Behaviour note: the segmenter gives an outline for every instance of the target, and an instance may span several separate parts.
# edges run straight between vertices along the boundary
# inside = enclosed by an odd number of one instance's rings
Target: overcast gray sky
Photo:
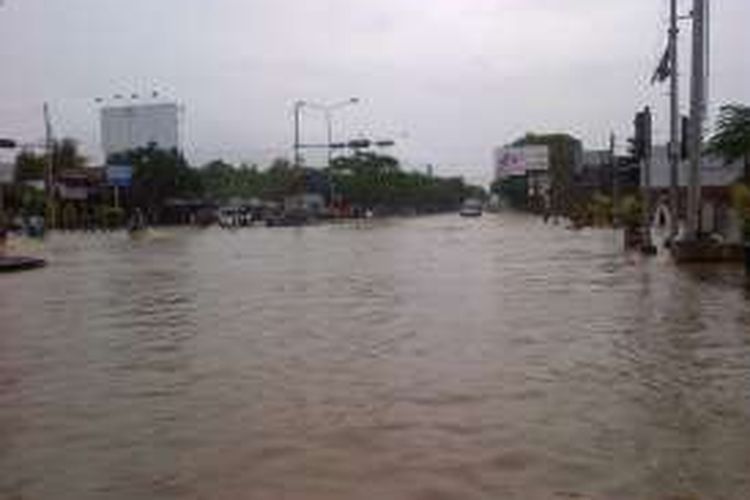
[[[291,105],[297,98],[329,103],[356,95],[362,103],[336,113],[335,128],[338,138],[360,135],[397,139],[397,153],[410,168],[433,163],[438,174],[460,174],[478,182],[490,179],[492,148],[509,142],[528,131],[565,131],[580,137],[588,148],[604,147],[611,129],[623,140],[630,132],[633,112],[648,103],[657,111],[656,140],[666,138],[667,88],[650,86],[648,80],[664,48],[668,0],[56,0],[6,0],[0,11],[0,134],[32,140],[42,137],[41,102],[50,101],[56,133],[80,139],[87,155],[100,162],[96,97],[158,90],[184,104],[185,150],[196,164],[217,157],[266,163],[270,157],[289,153],[292,136]],[[712,0],[712,107],[731,101],[750,103],[749,0]],[[303,134],[308,142],[324,138],[325,127],[319,113],[305,112]],[[682,33],[683,55],[688,55],[688,23]],[[692,2],[679,0],[686,14]]]

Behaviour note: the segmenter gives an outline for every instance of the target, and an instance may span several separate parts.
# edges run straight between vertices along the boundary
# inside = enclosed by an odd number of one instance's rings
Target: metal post
[[[671,0],[670,10],[669,53],[671,71],[670,86],[670,140],[669,149],[670,171],[670,200],[671,216],[669,241],[673,240],[677,235],[679,230],[680,210],[679,184],[680,142],[679,80],[678,67],[678,15],[677,0]]]
[[[701,187],[701,178],[700,171],[702,150],[705,90],[705,0],[694,0],[693,9],[692,71],[691,78],[691,105],[689,126],[690,130],[689,137],[690,141],[689,156],[690,163],[689,176],[687,218],[687,238],[693,240],[697,239],[700,225]]]
[[[651,235],[651,199],[652,195],[651,186],[652,141],[652,117],[650,108],[646,107],[644,111],[644,131],[645,141],[642,164],[643,180],[643,216],[642,229],[643,233],[642,248],[643,252],[649,254],[654,253],[655,249],[652,242]]]
[[[612,178],[612,223],[614,227],[619,227],[619,177],[618,179],[619,170],[615,153],[616,138],[614,133],[610,133],[609,149],[610,155],[610,167]]]
[[[300,139],[300,111],[305,102],[302,101],[296,101],[294,105],[294,168],[301,168]]]
[[[332,111],[329,107],[325,109],[325,114],[327,130],[327,164],[328,168],[331,168],[332,156],[332,145],[333,141],[332,122]]]
[[[643,251],[649,253],[652,251],[653,247],[651,235],[651,194],[651,156],[649,155],[642,160],[642,169],[644,176],[643,201]]]
[[[54,182],[55,178],[54,173],[54,153],[51,121],[50,117],[48,104],[45,102],[43,105],[43,110],[45,129],[45,144],[46,158],[45,187],[46,201],[47,207],[45,224],[46,228],[53,229],[56,223],[56,212],[54,190]]]

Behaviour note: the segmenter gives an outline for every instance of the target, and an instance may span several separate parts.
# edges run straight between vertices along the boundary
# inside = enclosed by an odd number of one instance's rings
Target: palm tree
[[[709,141],[709,151],[722,157],[729,163],[740,159],[744,159],[744,176],[746,182],[750,182],[750,106],[732,104],[721,107],[716,131]]]

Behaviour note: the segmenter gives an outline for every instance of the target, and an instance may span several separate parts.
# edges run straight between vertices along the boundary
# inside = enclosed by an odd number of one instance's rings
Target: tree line
[[[107,163],[111,165],[130,165],[133,169],[132,186],[120,193],[120,202],[126,211],[139,208],[153,215],[157,221],[167,207],[177,201],[208,205],[222,205],[238,200],[258,200],[282,203],[285,198],[304,193],[317,193],[330,206],[345,206],[386,214],[435,212],[456,209],[464,199],[471,197],[483,198],[486,194],[481,187],[469,185],[460,177],[441,178],[403,169],[397,158],[372,152],[363,152],[334,158],[330,167],[325,169],[297,168],[285,158],[276,159],[265,169],[245,164],[237,166],[222,160],[216,160],[199,167],[192,166],[178,150],[166,150],[150,145],[111,156]],[[24,150],[16,157],[16,178],[22,195],[16,201],[18,211],[44,213],[44,197],[23,186],[26,181],[43,181],[50,164],[55,176],[87,166],[87,160],[79,154],[75,141],[67,139],[53,145],[51,163],[47,156]],[[91,209],[91,204],[112,206],[113,202],[111,190],[101,188],[99,193],[78,209]]]

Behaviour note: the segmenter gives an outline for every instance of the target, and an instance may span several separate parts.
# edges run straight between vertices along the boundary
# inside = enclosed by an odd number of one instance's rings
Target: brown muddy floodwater
[[[570,232],[527,217],[505,214],[473,220],[444,216],[288,229],[204,230],[160,230],[133,241],[123,234],[55,234],[40,249],[52,262],[45,270],[0,277],[0,499],[281,499],[285,500],[394,499],[436,500],[465,499],[750,499],[750,301],[738,268],[677,269],[664,256],[648,261],[621,253],[618,235],[609,231]]]

